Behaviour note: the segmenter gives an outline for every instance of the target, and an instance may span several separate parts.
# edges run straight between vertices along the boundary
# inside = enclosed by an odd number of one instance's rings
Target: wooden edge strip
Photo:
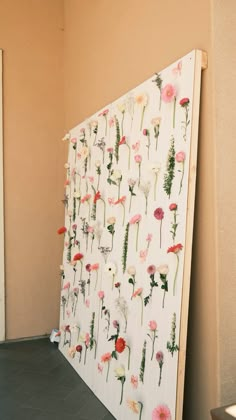
[[[1,239],[0,254],[0,341],[5,341],[5,272],[4,251],[4,201],[3,172],[3,108],[2,85],[2,74],[3,70],[2,63],[2,51],[0,48],[0,235]]]
[[[196,181],[197,158],[198,140],[199,113],[200,103],[201,71],[203,68],[207,55],[200,50],[195,50],[195,60],[194,79],[193,96],[192,119],[190,154],[189,173],[187,206],[186,225],[185,252],[183,280],[182,293],[181,312],[179,342],[179,346],[177,380],[176,405],[176,420],[182,420],[183,406],[185,373],[186,351],[187,335],[188,319],[189,301],[190,283],[191,269],[192,247],[194,216]]]

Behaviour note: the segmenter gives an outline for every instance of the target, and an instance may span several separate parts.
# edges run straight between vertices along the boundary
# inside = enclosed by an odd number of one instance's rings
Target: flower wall
[[[65,165],[65,190],[63,202],[65,206],[65,225],[58,229],[58,233],[64,236],[63,263],[60,268],[61,281],[60,350],[78,373],[113,415],[117,419],[175,419],[181,306],[185,249],[190,150],[191,141],[195,54],[192,52],[180,60],[153,76],[70,131],[63,139],[69,143],[68,161]]]

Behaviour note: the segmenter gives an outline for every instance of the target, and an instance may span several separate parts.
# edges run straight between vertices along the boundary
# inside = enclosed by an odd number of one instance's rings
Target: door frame
[[[5,269],[4,246],[4,185],[3,178],[4,174],[3,167],[3,76],[2,78],[3,72],[3,67],[2,60],[3,56],[3,52],[0,48],[0,341],[5,341]]]

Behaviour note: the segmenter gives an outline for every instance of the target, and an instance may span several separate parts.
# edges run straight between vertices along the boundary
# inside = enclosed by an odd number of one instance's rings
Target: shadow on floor
[[[35,340],[0,344],[0,420],[74,420],[114,420],[114,418],[86,385],[58,350],[56,344],[50,342],[48,338]]]

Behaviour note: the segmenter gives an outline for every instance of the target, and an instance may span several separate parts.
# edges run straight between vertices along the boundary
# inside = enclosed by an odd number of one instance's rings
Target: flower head
[[[142,218],[141,214],[137,214],[135,215],[130,219],[129,224],[135,224],[140,222]]]
[[[99,268],[99,263],[95,263],[91,265],[91,271],[97,271]]]
[[[132,276],[135,276],[136,274],[136,270],[135,266],[129,266],[127,269],[127,273]]]
[[[134,159],[136,163],[141,164],[142,160],[142,156],[138,154],[134,156]]]
[[[73,137],[75,138],[73,138],[70,140],[72,144],[77,144],[77,138]]]
[[[152,321],[149,321],[148,325],[150,330],[152,331],[156,331],[157,327],[157,324],[155,320],[150,320]]]
[[[63,234],[67,232],[67,228],[64,226],[62,227],[60,227],[57,231],[57,233],[60,234],[58,235]]]
[[[126,200],[126,196],[123,196],[121,197],[117,200],[114,202],[114,205],[120,204],[124,204]]]
[[[142,296],[141,295],[143,291],[143,288],[138,288],[137,290],[136,288],[136,292],[135,290],[133,294],[132,293],[132,298],[134,298],[138,296]]]
[[[162,90],[161,95],[162,100],[167,103],[171,102],[176,96],[176,88],[171,84],[166,84]]]
[[[147,249],[143,250],[140,250],[139,256],[140,260],[142,263],[145,262],[147,257],[148,251]]]
[[[173,253],[178,254],[178,252],[182,250],[183,246],[183,245],[179,243],[179,244],[174,245],[168,248],[167,253]]]
[[[123,365],[121,365],[121,366],[117,368],[114,370],[115,374],[115,375],[118,379],[121,378],[125,377],[125,369]]]
[[[91,194],[87,194],[82,198],[81,199],[81,203],[84,203],[89,201],[91,197]]]
[[[184,151],[181,151],[177,153],[175,157],[176,161],[179,163],[181,163],[185,161],[186,157],[186,155]]]
[[[104,116],[104,117],[109,113],[109,109],[106,109],[104,110],[97,115],[99,116]]]
[[[177,209],[177,204],[175,203],[171,203],[169,206],[169,210],[172,211],[176,211]]]
[[[74,345],[73,347],[69,347],[68,349],[68,353],[69,357],[74,358],[75,356],[76,351],[76,347]]]
[[[106,363],[106,362],[110,362],[112,356],[110,352],[106,352],[108,353],[104,353],[101,357],[101,362]]]
[[[130,380],[131,384],[135,390],[136,389],[138,388],[138,377],[133,375],[131,375],[131,379]]]
[[[139,405],[138,401],[132,400],[127,400],[127,404],[129,409],[132,411],[137,414],[139,413]]]
[[[126,144],[126,136],[122,136],[122,137],[119,143],[118,142],[119,146],[120,146],[124,144]]]
[[[66,282],[64,286],[63,285],[63,290],[68,290],[70,287],[70,283],[68,280],[67,284]]]
[[[85,268],[87,272],[89,272],[90,274],[91,270],[91,264],[87,263],[89,264],[86,264]]]
[[[98,293],[99,300],[100,298],[101,300],[104,299],[105,295],[104,291],[100,290]]]
[[[70,138],[70,133],[69,133],[65,134],[65,135],[62,139],[62,141],[68,141]]]
[[[147,271],[149,275],[151,275],[155,274],[156,270],[156,266],[154,265],[150,265],[147,267]]]
[[[82,345],[77,345],[76,347],[76,351],[79,353],[83,352],[82,351]]]
[[[138,152],[140,148],[140,141],[138,141],[132,145],[132,149],[136,152]]]
[[[161,265],[157,267],[157,271],[162,275],[167,275],[169,271],[169,268],[167,264],[162,264],[164,265]]]
[[[144,94],[137,95],[135,98],[135,100],[136,104],[144,106],[147,106],[148,101],[148,97],[147,94],[143,93]]]
[[[154,212],[154,217],[158,220],[162,220],[164,217],[164,212],[162,208],[157,208]]]
[[[89,151],[88,147],[84,146],[80,149],[80,157],[83,161],[84,160],[89,156]]]
[[[94,203],[96,203],[100,198],[101,200],[101,195],[100,191],[97,191],[94,197],[93,202]]]
[[[161,122],[161,117],[156,117],[151,120],[151,124],[154,126],[159,126]]]
[[[164,357],[164,355],[162,351],[158,351],[156,354],[156,359],[158,363],[163,363]]]
[[[152,420],[171,420],[171,413],[169,409],[166,405],[158,405],[152,412]]]
[[[112,324],[114,325],[112,326],[116,329],[119,328],[119,322],[116,320],[114,320]]]
[[[74,255],[73,260],[74,261],[81,261],[79,260],[83,259],[84,255],[82,253],[78,253]]]
[[[149,232],[146,238],[146,240],[149,244],[152,240],[153,235],[150,233]]]
[[[107,223],[110,225],[114,225],[116,222],[116,218],[113,216],[112,216],[107,219]]]
[[[189,98],[182,98],[179,102],[179,104],[183,107],[187,107],[188,106],[190,101]]]
[[[154,174],[158,174],[160,172],[161,168],[161,164],[158,162],[154,162],[149,165],[150,171]]]
[[[122,353],[125,349],[126,345],[126,341],[121,337],[119,337],[116,342],[115,344],[115,348],[118,353]]]

